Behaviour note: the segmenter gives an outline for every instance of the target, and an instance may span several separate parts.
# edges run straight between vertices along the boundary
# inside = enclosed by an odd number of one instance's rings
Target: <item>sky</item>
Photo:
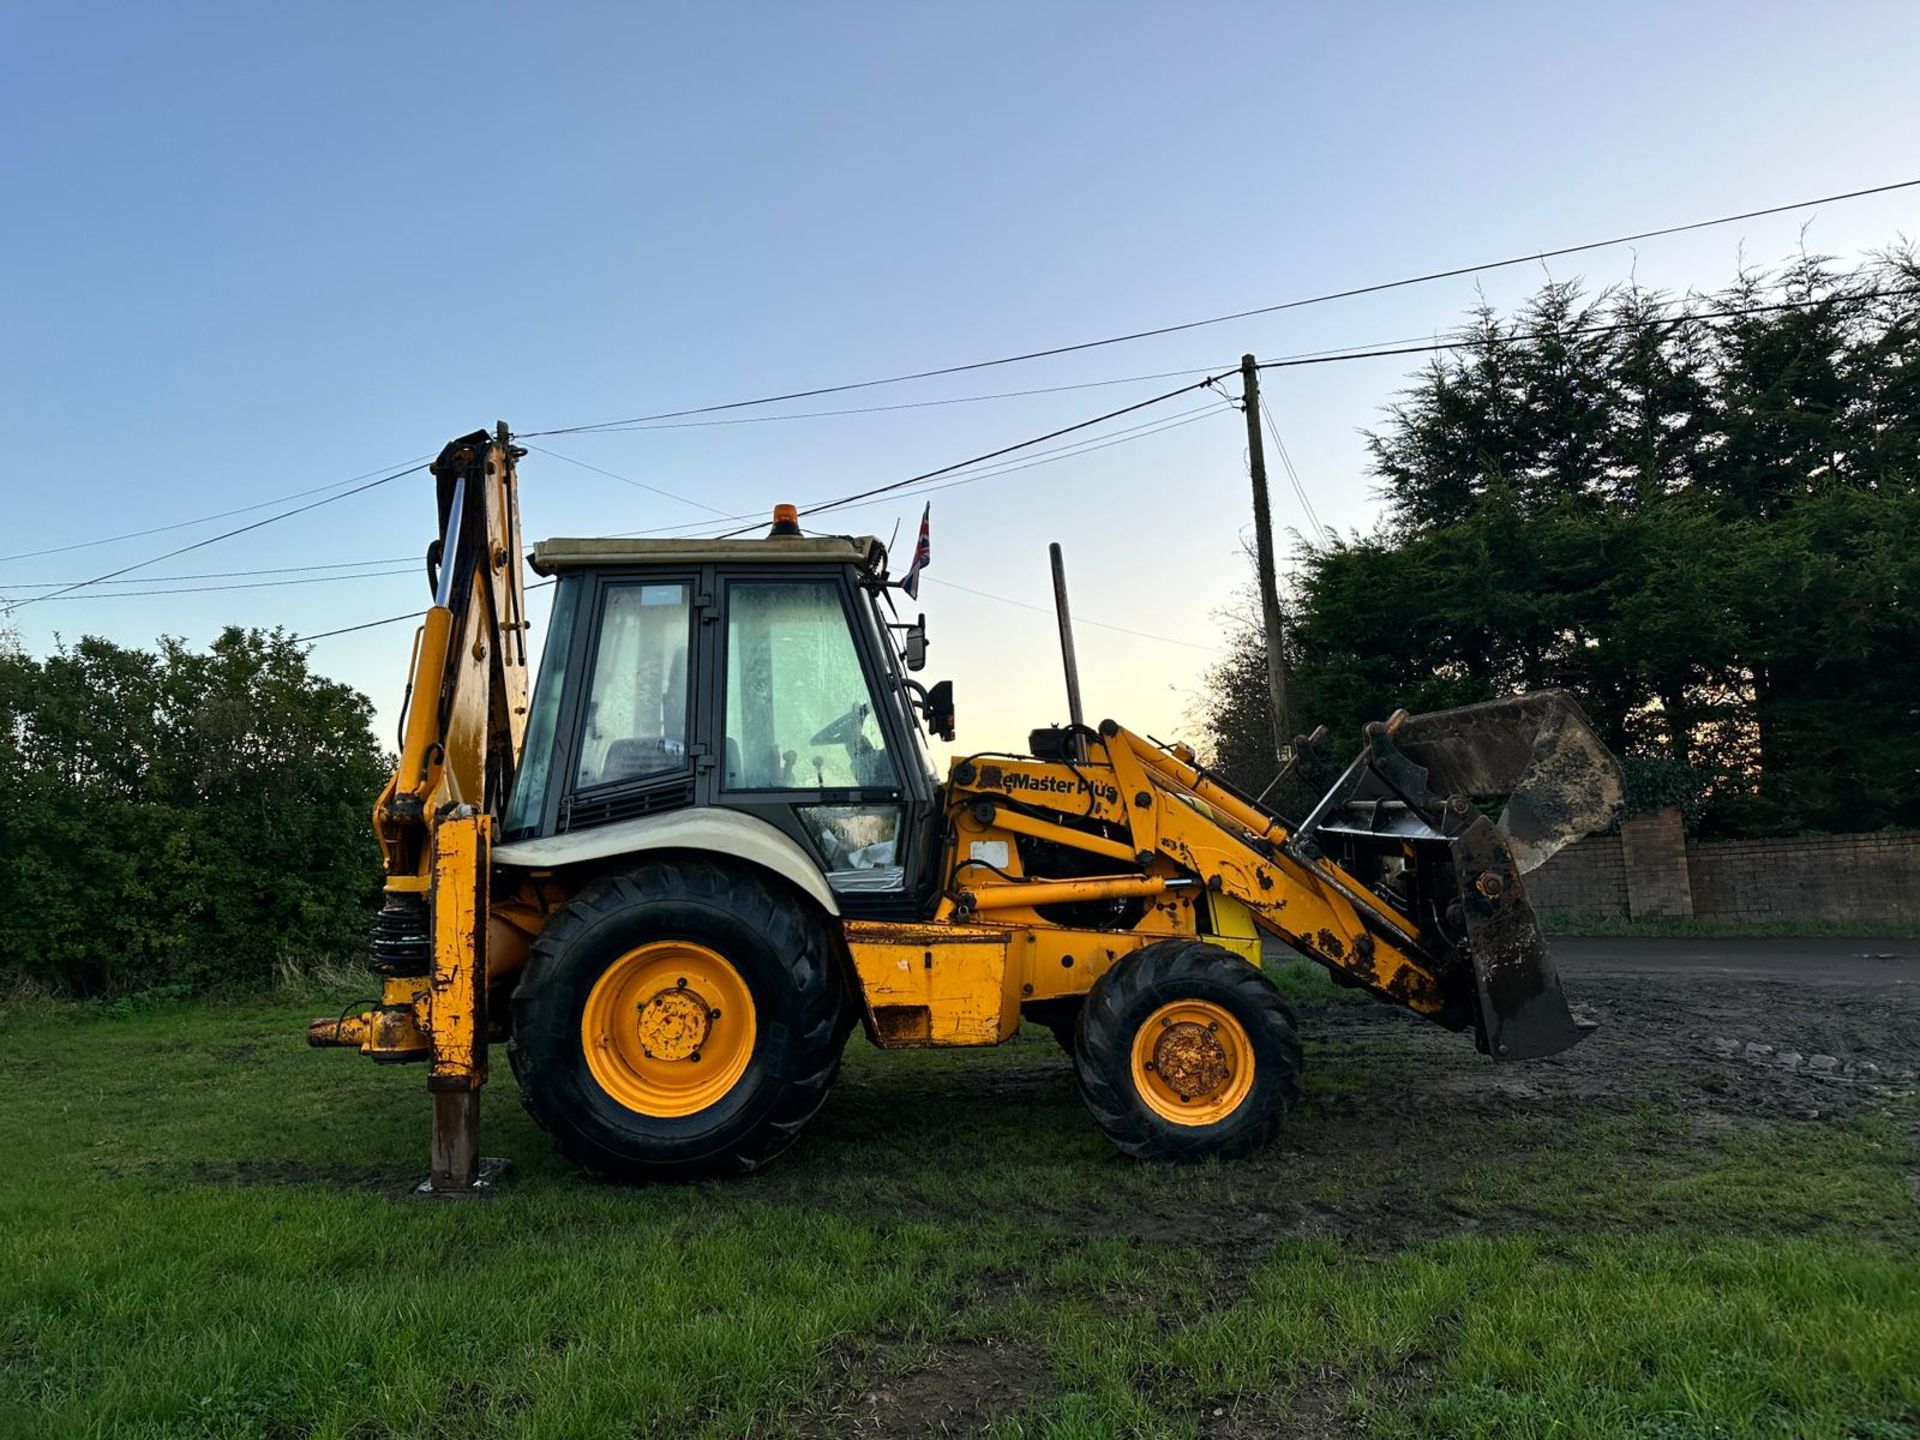
[[[504,419],[518,432],[600,422],[977,361],[1920,176],[1920,112],[1911,103],[1920,9],[1910,4],[1286,5],[1065,4],[23,5],[0,7],[0,415],[8,442],[0,586],[20,641],[37,654],[88,633],[139,646],[167,633],[202,646],[230,623],[317,633],[421,607],[434,514],[430,477],[407,477],[123,576],[216,578],[102,585],[25,606],[50,583],[91,578],[304,502],[198,520],[429,457],[448,439]],[[1505,308],[1551,278],[1704,290],[1807,245],[1849,260],[1920,229],[1919,189],[1036,361],[704,419],[714,423],[539,439],[519,472],[528,538],[675,527],[881,485],[1073,423],[1178,384],[1132,377],[1446,333],[1481,296]],[[1188,734],[1228,613],[1247,585],[1250,506],[1242,417],[1202,395],[1087,434],[1121,442],[934,493],[928,677],[955,680],[962,750],[1006,747],[1067,712],[1049,606],[1047,542],[1065,546],[1088,712],[1167,738]],[[1378,523],[1364,440],[1415,364],[1385,359],[1268,372],[1268,403],[1318,517],[1344,533]],[[367,693],[389,733],[404,683],[411,627],[398,623],[314,642],[312,666]],[[911,541],[923,500],[904,496],[840,514],[832,526]],[[1303,507],[1276,474],[1283,553],[1308,526]],[[363,573],[215,574],[375,560]],[[1121,437],[1121,427],[1161,416],[1186,422]]]

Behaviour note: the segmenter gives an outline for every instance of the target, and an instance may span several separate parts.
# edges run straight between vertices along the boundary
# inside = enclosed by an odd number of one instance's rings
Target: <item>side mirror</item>
[[[952,681],[940,681],[928,690],[923,705],[923,712],[929,731],[939,739],[949,742],[955,739],[955,712]]]
[[[906,628],[903,646],[905,664],[908,671],[916,673],[925,668],[929,643],[923,614],[915,622]]]

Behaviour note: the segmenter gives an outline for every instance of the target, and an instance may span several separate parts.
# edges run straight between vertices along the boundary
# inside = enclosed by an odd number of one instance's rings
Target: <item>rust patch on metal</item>
[[[975,943],[991,945],[1005,944],[1007,936],[1005,930],[982,928],[968,928],[956,924],[859,920],[849,920],[842,927],[848,943],[873,944],[892,944],[913,947]]]
[[[1340,960],[1345,956],[1345,947],[1337,935],[1329,929],[1323,927],[1315,937],[1316,947],[1331,959]]]
[[[929,1007],[922,1005],[884,1005],[872,1007],[876,1035],[883,1046],[923,1046],[931,1043],[931,1013]]]
[[[650,1058],[675,1061],[697,1055],[704,1044],[711,1027],[708,1005],[705,999],[686,989],[665,989],[641,1008],[638,1024],[644,1054]]]
[[[1166,1028],[1154,1046],[1154,1067],[1161,1078],[1183,1097],[1198,1097],[1211,1094],[1227,1082],[1232,1074],[1224,1050],[1215,1036],[1199,1023],[1185,1022]]]

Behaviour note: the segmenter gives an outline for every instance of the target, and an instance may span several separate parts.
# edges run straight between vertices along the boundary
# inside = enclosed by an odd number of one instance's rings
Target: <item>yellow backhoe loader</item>
[[[996,1045],[1036,1020],[1068,1046],[1093,1120],[1128,1155],[1167,1159],[1242,1154],[1272,1139],[1301,1092],[1295,1017],[1260,967],[1263,934],[1384,1000],[1466,1033],[1496,1061],[1550,1055],[1581,1039],[1525,895],[1521,873],[1614,815],[1623,797],[1619,769],[1571,700],[1555,692],[1374,724],[1345,769],[1328,764],[1316,736],[1299,742],[1291,788],[1310,778],[1321,797],[1293,821],[1206,770],[1189,750],[1080,716],[1063,581],[1055,555],[1071,724],[1034,730],[1026,754],[968,754],[937,779],[924,736],[953,737],[952,686],[921,686],[926,626],[897,621],[884,547],[873,539],[803,534],[787,506],[763,539],[546,540],[530,563],[556,583],[538,682],[530,687],[514,446],[505,426],[451,442],[434,464],[440,533],[427,554],[433,601],[415,638],[399,764],[373,812],[388,877],[371,947],[383,995],[366,1013],[313,1021],[310,1042],[429,1067],[434,1194],[481,1194],[493,1178],[478,1149],[478,1104],[491,1042],[505,1041],[526,1107],[564,1152],[590,1172],[623,1180],[748,1172],[788,1145],[826,1098],[853,1027],[881,1048]],[[1482,800],[1508,796],[1497,821]]]

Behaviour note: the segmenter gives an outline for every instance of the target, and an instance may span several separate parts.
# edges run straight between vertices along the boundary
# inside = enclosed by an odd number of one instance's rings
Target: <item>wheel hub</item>
[[[741,973],[718,951],[692,942],[665,940],[645,943],[615,958],[592,988],[582,1009],[580,1034],[583,1057],[593,1078],[611,1099],[639,1115],[664,1118],[692,1115],[723,1099],[746,1074],[754,1053],[759,1027],[752,993]]]
[[[1227,1083],[1233,1073],[1226,1052],[1214,1033],[1200,1023],[1189,1021],[1166,1026],[1154,1046],[1154,1069],[1173,1090],[1182,1096],[1196,1098],[1211,1095]]]
[[[1225,1120],[1245,1102],[1254,1085],[1254,1056],[1247,1029],[1229,1008],[1212,1000],[1195,997],[1166,1003],[1146,1017],[1135,1032],[1131,1048],[1131,1073],[1135,1092],[1143,1104],[1162,1119],[1181,1126],[1206,1126]]]
[[[705,998],[685,987],[684,983],[661,991],[640,1007],[637,1026],[645,1057],[667,1061],[681,1061],[697,1057],[712,1028],[712,1019],[718,1012],[712,1011]]]

